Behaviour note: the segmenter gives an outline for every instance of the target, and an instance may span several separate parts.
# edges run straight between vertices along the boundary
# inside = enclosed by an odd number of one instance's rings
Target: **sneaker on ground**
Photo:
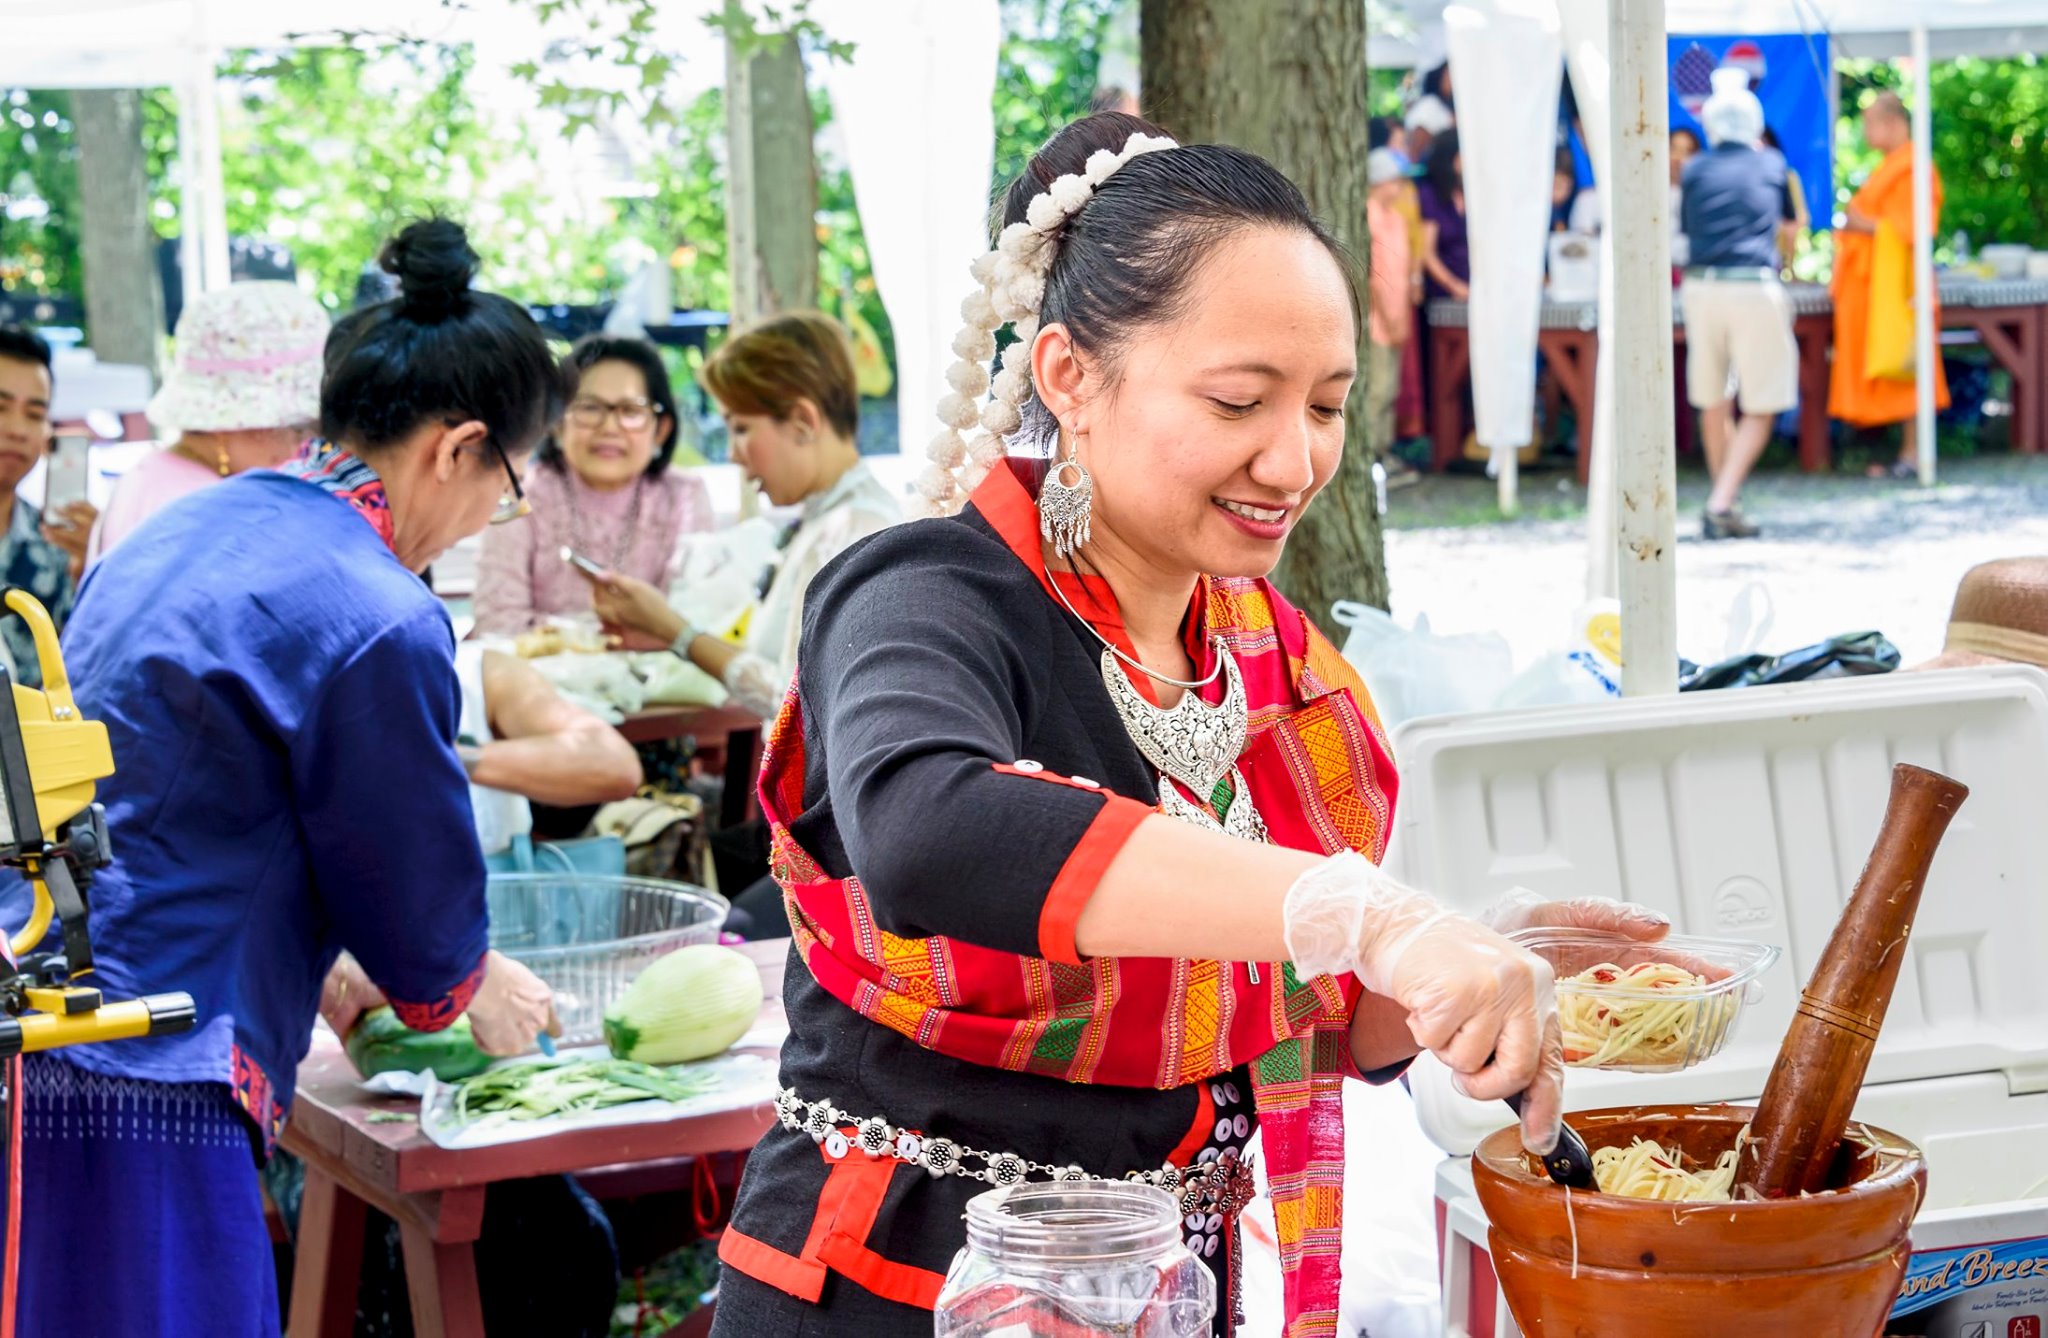
[[[1761,534],[1760,527],[1743,516],[1739,509],[1731,509],[1724,512],[1704,511],[1702,519],[1702,537],[1709,540],[1754,538]]]

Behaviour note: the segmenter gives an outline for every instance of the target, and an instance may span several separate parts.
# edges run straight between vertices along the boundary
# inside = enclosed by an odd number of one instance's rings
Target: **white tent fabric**
[[[1445,10],[1444,25],[1455,86],[1463,98],[1471,88],[1487,89],[1487,115],[1460,117],[1459,138],[1472,276],[1468,323],[1477,438],[1494,453],[1504,510],[1514,509],[1516,451],[1530,441],[1534,407],[1531,370],[1536,357],[1561,46],[1556,0],[1466,0]]]
[[[1001,27],[996,0],[828,0],[811,11],[836,39],[854,42],[852,62],[827,66],[825,79],[844,132],[851,176],[877,286],[891,319],[896,352],[900,442],[905,455],[920,455],[925,441],[940,429],[934,409],[946,366],[954,359],[947,342],[959,324],[959,306],[970,290],[969,262],[988,249],[988,184],[992,169],[994,132],[992,103]]]
[[[1613,327],[1615,290],[1613,250],[1603,244],[1600,249],[1599,351],[1595,378],[1594,417],[1589,468],[1587,597],[1610,598],[1617,594],[1617,553],[1613,539],[1615,519],[1613,342],[1609,336]],[[1596,181],[1609,181],[1609,105],[1611,81],[1607,31],[1607,0],[1558,0],[1567,70],[1575,95],[1586,147]]]

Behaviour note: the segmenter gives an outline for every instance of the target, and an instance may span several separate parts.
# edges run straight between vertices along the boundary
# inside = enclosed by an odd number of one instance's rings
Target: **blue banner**
[[[1687,128],[1705,142],[1696,114],[1711,91],[1710,74],[1721,65],[1735,65],[1750,72],[1751,87],[1763,105],[1767,127],[1774,133],[1790,168],[1797,174],[1815,230],[1829,228],[1833,216],[1832,129],[1829,113],[1829,49],[1826,34],[1796,35],[1765,36],[1716,35],[1676,35],[1668,38],[1671,128]]]

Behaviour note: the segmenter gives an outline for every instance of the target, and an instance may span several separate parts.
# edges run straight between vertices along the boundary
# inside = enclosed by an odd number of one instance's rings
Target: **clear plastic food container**
[[[970,1200],[966,1212],[968,1243],[954,1259],[935,1309],[935,1338],[1208,1338],[1217,1301],[1215,1277],[1183,1244],[1180,1212],[1173,1198],[1160,1188],[1128,1181],[1085,1180],[1055,1183],[1029,1183],[988,1191]]]
[[[530,873],[492,875],[487,886],[490,946],[525,965],[552,988],[564,1047],[603,1041],[602,1013],[640,972],[657,957],[687,945],[716,942],[730,905],[724,898],[703,888],[663,880],[607,875]]]
[[[1512,940],[1549,961],[1554,971],[1567,1066],[1665,1073],[1688,1068],[1714,1055],[1725,1045],[1744,1006],[1762,997],[1761,977],[1780,955],[1776,947],[1752,942],[1673,935],[1648,943],[1610,934],[1583,930],[1544,928],[1516,932]]]

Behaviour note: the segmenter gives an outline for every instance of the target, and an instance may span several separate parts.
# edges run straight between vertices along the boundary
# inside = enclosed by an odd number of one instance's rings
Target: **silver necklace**
[[[1159,682],[1185,689],[1197,689],[1205,687],[1215,681],[1224,668],[1224,662],[1229,658],[1218,648],[1218,665],[1205,677],[1192,681],[1180,680],[1154,671],[1139,660],[1123,652],[1097,630],[1090,621],[1078,613],[1060,586],[1054,574],[1048,569],[1048,582],[1067,610],[1103,644],[1107,651],[1118,659]]]
[[[607,568],[616,572],[622,567],[637,535],[644,496],[643,484],[646,477],[642,475],[636,478],[631,486],[633,490],[629,511],[624,525],[614,539],[612,549],[606,560]],[[581,482],[572,478],[568,492],[570,541],[576,552],[590,556],[582,531],[580,508],[577,499],[577,490]]]
[[[1144,698],[1107,650],[1099,663],[1105,685],[1121,720],[1143,755],[1158,769],[1183,784],[1205,802],[1225,778],[1230,776],[1244,747],[1248,730],[1248,707],[1241,674],[1219,640],[1215,648],[1225,680],[1224,700],[1212,707],[1190,690],[1170,709],[1162,709]]]
[[[1250,836],[1256,827],[1257,839],[1264,839],[1264,827],[1244,795],[1245,787],[1235,765],[1248,736],[1248,704],[1241,673],[1221,636],[1211,639],[1216,666],[1201,680],[1185,681],[1158,674],[1119,649],[1077,613],[1055,579],[1052,586],[1063,604],[1104,646],[1099,668],[1108,694],[1129,736],[1149,762],[1167,777],[1180,782],[1204,802],[1190,803],[1169,785],[1162,785],[1162,803],[1172,816]],[[1118,665],[1121,660],[1155,679],[1185,689],[1173,708],[1162,709],[1145,698]],[[1235,797],[1221,825],[1204,806],[1225,778],[1232,779]],[[1225,684],[1223,700],[1212,707],[1195,692],[1221,676]]]

